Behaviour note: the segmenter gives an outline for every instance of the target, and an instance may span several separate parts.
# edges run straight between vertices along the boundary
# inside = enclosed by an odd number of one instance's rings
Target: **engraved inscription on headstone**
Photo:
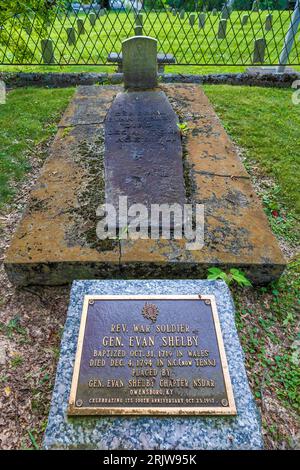
[[[123,67],[124,79],[124,86],[128,89],[146,89],[155,88],[157,85],[157,40],[146,36],[142,37],[138,36],[127,39],[122,42]]]
[[[235,415],[236,411],[219,321],[214,296],[141,296],[86,296],[84,301],[68,411],[69,415],[146,414],[175,414],[196,414]]]
[[[119,203],[119,196],[128,196],[128,208],[133,204],[143,204],[149,209],[151,204],[171,204],[175,203],[183,205],[185,201],[185,193],[182,158],[182,148],[180,134],[177,126],[178,118],[163,91],[147,91],[139,92],[133,91],[129,93],[119,93],[113,103],[105,120],[105,153],[104,157],[105,175],[105,190],[106,202],[113,205],[118,211]],[[147,219],[145,226],[149,227]]]

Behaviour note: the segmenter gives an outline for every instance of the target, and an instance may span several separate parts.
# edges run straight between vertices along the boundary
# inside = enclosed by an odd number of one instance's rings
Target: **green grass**
[[[7,103],[0,106],[0,207],[4,203],[9,201],[14,192],[11,183],[22,179],[24,175],[30,168],[28,155],[34,151],[36,144],[44,141],[56,132],[56,123],[67,105],[73,93],[74,89],[44,89],[28,88],[15,90],[10,92],[7,97]]]
[[[244,148],[248,159],[259,163],[260,167],[264,169],[266,173],[272,175],[277,182],[286,204],[290,209],[294,209],[299,216],[300,210],[299,182],[300,178],[300,153],[299,140],[300,118],[300,106],[292,104],[292,96],[293,90],[283,89],[248,87],[232,87],[228,85],[220,86],[204,86],[205,90],[227,130],[237,144]]]
[[[274,393],[283,406],[300,414],[300,398],[299,389],[300,385],[299,348],[296,343],[300,338],[297,334],[297,323],[300,300],[300,261],[294,261],[289,264],[287,269],[281,278],[267,287],[258,288],[250,293],[251,298],[254,299],[254,306],[249,307],[249,293],[239,291],[234,293],[235,302],[237,309],[236,320],[246,358],[247,367],[249,371],[256,370],[253,383],[254,392],[256,399],[263,399],[262,389]]]
[[[190,64],[207,63],[208,67],[189,66],[167,67],[166,72],[193,73],[210,73],[217,70],[213,65],[218,64],[226,66],[224,70],[238,72],[243,71],[245,67],[228,67],[228,64],[247,63],[251,64],[254,40],[265,35],[267,42],[266,63],[277,63],[279,54],[283,45],[284,36],[289,28],[289,11],[273,11],[273,30],[266,33],[263,28],[267,11],[259,13],[251,12],[248,24],[242,28],[240,18],[245,12],[233,12],[228,22],[226,39],[221,40],[217,39],[219,18],[208,13],[205,28],[199,31],[197,20],[193,28],[190,25],[186,14],[184,21],[165,12],[144,14],[144,34],[157,38],[159,51],[167,53],[173,53],[178,64]],[[109,52],[121,52],[121,41],[134,34],[134,22],[133,13],[111,11],[107,16],[100,17],[96,22],[96,26],[92,28],[85,14],[78,15],[85,21],[86,34],[79,36],[76,46],[68,46],[66,29],[72,26],[76,27],[77,18],[73,16],[56,19],[48,29],[47,37],[53,40],[55,47],[55,58],[57,63],[67,65],[66,70],[70,72],[87,70],[84,64],[91,63],[96,64],[105,63]],[[29,38],[24,30],[21,37],[28,51],[33,51],[33,56],[29,62],[41,63],[40,35],[34,31],[34,21],[33,30]],[[17,61],[10,50],[2,54],[0,49],[0,62],[12,63]],[[291,62],[299,62],[297,47],[293,47],[290,58]],[[92,67],[89,71],[111,71],[112,67]],[[41,67],[37,70],[48,71],[60,71],[59,67]],[[32,67],[23,66],[22,70],[31,71]],[[78,63],[82,65],[76,68],[73,64]],[[19,34],[16,30],[16,41]],[[11,70],[16,70],[14,66]]]

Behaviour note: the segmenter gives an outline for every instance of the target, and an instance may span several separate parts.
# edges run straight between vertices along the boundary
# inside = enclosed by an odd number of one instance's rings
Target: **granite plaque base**
[[[234,321],[234,308],[230,292],[225,283],[217,281],[181,280],[170,281],[164,280],[139,281],[107,280],[105,281],[75,281],[72,287],[70,303],[61,346],[61,351],[47,428],[44,439],[44,449],[94,449],[105,450],[130,449],[135,450],[142,449],[151,450],[168,449],[173,450],[194,449],[259,449],[263,447],[259,414],[252,396],[248,383],[245,369],[243,352],[240,345]],[[89,295],[137,295],[142,293],[146,295],[215,295],[220,323],[237,412],[237,416],[200,416],[156,417],[152,416],[128,417],[104,417],[68,416],[67,411],[84,296]]]

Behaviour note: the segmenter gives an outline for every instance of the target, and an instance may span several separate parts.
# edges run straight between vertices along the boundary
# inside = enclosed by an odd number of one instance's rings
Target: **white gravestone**
[[[153,38],[145,36],[136,36],[125,40],[122,43],[123,66],[124,80],[124,86],[128,89],[149,89],[157,87],[157,40]]]

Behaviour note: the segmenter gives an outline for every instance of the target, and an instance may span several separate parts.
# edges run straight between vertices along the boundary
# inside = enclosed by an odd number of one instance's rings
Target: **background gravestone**
[[[97,18],[95,13],[91,13],[89,16],[89,20],[92,27],[95,26],[96,22],[96,20]]]
[[[138,26],[144,27],[143,26],[143,14],[137,14],[135,18],[135,25]]]
[[[136,25],[134,28],[135,36],[142,36],[143,34],[143,27],[141,26]]]
[[[78,19],[77,21],[78,35],[82,35],[85,34],[85,28],[84,21],[82,19]]]
[[[231,10],[229,6],[225,5],[224,6],[221,12],[221,18],[226,20],[230,18],[231,12]]]
[[[72,27],[67,29],[68,43],[71,47],[71,45],[75,45],[76,43],[76,35],[75,28]]]
[[[260,63],[264,62],[265,58],[266,42],[265,38],[260,38],[256,40],[255,39],[254,46],[253,59],[253,63]]]
[[[124,83],[125,88],[144,89],[157,87],[157,40],[146,36],[142,37],[138,36],[124,40],[122,44],[123,63]]]
[[[41,40],[41,44],[43,61],[46,64],[50,64],[55,63],[54,53],[53,42],[51,39],[44,39],[46,40]]]
[[[201,29],[205,27],[206,18],[206,14],[205,13],[201,13],[201,15],[200,13],[198,18],[199,24],[199,28]]]
[[[196,15],[194,14],[190,14],[189,19],[189,23],[191,27],[193,27],[195,23],[196,17]]]
[[[219,23],[218,35],[218,39],[225,39],[226,37],[227,24],[227,20],[225,19],[221,19]]]
[[[243,14],[242,21],[242,26],[246,25],[248,23],[249,15],[245,14],[244,16]]]
[[[267,32],[271,30],[272,30],[273,17],[272,14],[268,14],[270,15],[267,15],[265,25],[265,29]]]

